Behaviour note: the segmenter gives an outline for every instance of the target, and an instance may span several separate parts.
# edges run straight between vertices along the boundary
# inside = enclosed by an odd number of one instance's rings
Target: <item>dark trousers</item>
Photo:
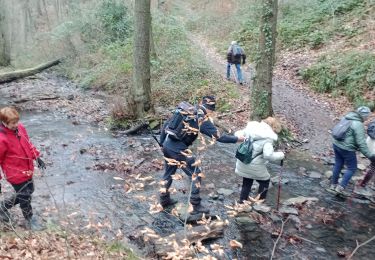
[[[360,185],[363,187],[365,187],[375,173],[375,162],[371,162],[371,163],[367,169],[366,172],[364,179],[361,181]]]
[[[243,177],[243,183],[240,196],[240,202],[241,202],[248,199],[254,179],[247,178]],[[257,180],[258,184],[259,182],[258,194],[260,194],[260,199],[265,199],[267,195],[270,179],[266,180]]]
[[[202,171],[197,167],[191,165],[195,163],[195,157],[187,157],[180,153],[175,152],[165,147],[163,149],[163,153],[166,158],[174,159],[174,160],[187,164],[181,168],[189,178],[191,182],[192,188],[191,198],[190,202],[194,205],[199,205],[201,200],[199,193],[200,193],[201,178],[197,175]],[[166,193],[168,194],[168,190],[171,186],[173,181],[172,176],[176,173],[178,166],[176,165],[169,165],[167,161],[165,161],[165,172],[162,178],[163,181],[165,182],[164,187],[166,189]],[[195,173],[197,176],[192,181],[192,175]],[[166,195],[162,193],[161,196]]]
[[[16,193],[9,198],[1,202],[1,207],[3,207],[7,210],[18,204],[19,204],[22,211],[22,213],[25,219],[29,219],[33,216],[31,203],[32,195],[33,191],[34,193],[34,186],[32,178],[31,180],[25,182],[20,184],[12,184],[13,187]]]

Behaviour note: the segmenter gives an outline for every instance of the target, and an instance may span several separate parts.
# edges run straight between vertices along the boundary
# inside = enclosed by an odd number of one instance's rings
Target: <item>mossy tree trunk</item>
[[[256,58],[256,76],[254,80],[253,90],[251,95],[252,105],[252,111],[250,117],[253,120],[259,120],[273,115],[272,102],[272,83],[273,69],[275,61],[275,56],[276,38],[277,34],[276,30],[278,6],[278,0],[262,0],[262,12],[260,24],[260,34],[258,50],[258,55]]]
[[[129,103],[132,103],[134,108],[134,113],[137,118],[142,118],[145,112],[149,111],[152,107],[151,101],[150,62],[150,35],[151,23],[150,0],[135,0],[134,9],[135,14],[134,17],[135,21],[133,58],[133,74],[132,99]]]

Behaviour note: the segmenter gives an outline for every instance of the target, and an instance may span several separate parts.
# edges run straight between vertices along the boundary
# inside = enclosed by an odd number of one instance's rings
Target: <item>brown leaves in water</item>
[[[125,259],[128,255],[124,252],[111,252],[107,250],[104,240],[84,235],[67,234],[58,234],[47,232],[37,233],[28,234],[21,238],[9,235],[0,237],[0,259],[22,259],[26,260],[33,259],[63,259],[70,257],[70,259],[102,259],[105,257],[109,259]]]

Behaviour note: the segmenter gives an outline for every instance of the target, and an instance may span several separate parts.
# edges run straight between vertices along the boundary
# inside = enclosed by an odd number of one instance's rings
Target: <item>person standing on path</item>
[[[232,65],[235,65],[237,71],[237,75],[238,83],[242,85],[243,83],[243,78],[241,68],[241,60],[243,66],[246,62],[246,56],[244,52],[243,48],[240,47],[236,41],[232,41],[230,46],[228,47],[227,54],[227,71],[226,76],[227,80],[230,80],[230,76],[231,68]]]
[[[370,152],[367,146],[366,141],[364,122],[369,116],[371,111],[367,106],[361,106],[355,111],[348,113],[344,118],[352,122],[343,140],[337,140],[333,137],[333,148],[335,156],[335,163],[333,169],[333,174],[329,190],[345,196],[349,196],[345,189],[357,169],[357,163],[356,150],[358,150],[366,157],[373,161],[375,158],[375,154]],[[340,173],[345,164],[348,167],[344,174],[341,182],[339,185],[338,182]]]
[[[34,166],[33,161],[36,160],[39,168],[45,169],[45,163],[39,158],[40,154],[31,142],[24,126],[19,121],[20,117],[16,109],[9,107],[5,107],[0,110],[0,165],[4,174],[5,179],[13,186],[15,193],[10,197],[0,202],[0,221],[12,224],[12,219],[8,210],[18,204],[19,204],[23,215],[26,221],[26,228],[33,230],[40,230],[41,228],[33,214],[31,203],[32,197],[34,190],[33,176],[34,172]]]

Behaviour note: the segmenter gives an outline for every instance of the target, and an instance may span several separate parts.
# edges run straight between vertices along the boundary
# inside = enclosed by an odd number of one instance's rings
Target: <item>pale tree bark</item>
[[[135,0],[134,7],[134,36],[133,59],[133,74],[132,99],[130,102],[134,105],[134,113],[137,118],[143,117],[145,112],[149,111],[152,107],[151,103],[150,60],[150,33],[151,23],[150,0]]]
[[[9,45],[6,32],[6,24],[7,26],[6,17],[6,11],[4,7],[5,3],[4,4],[4,0],[0,0],[0,66],[5,66],[9,65],[10,61],[10,56]]]
[[[260,34],[258,50],[258,57],[256,57],[256,75],[254,81],[253,90],[251,94],[252,106],[252,111],[250,117],[251,119],[256,120],[263,119],[273,114],[272,103],[272,83],[273,69],[275,61],[276,35],[277,16],[278,8],[278,0],[262,0],[262,12],[260,24]]]

